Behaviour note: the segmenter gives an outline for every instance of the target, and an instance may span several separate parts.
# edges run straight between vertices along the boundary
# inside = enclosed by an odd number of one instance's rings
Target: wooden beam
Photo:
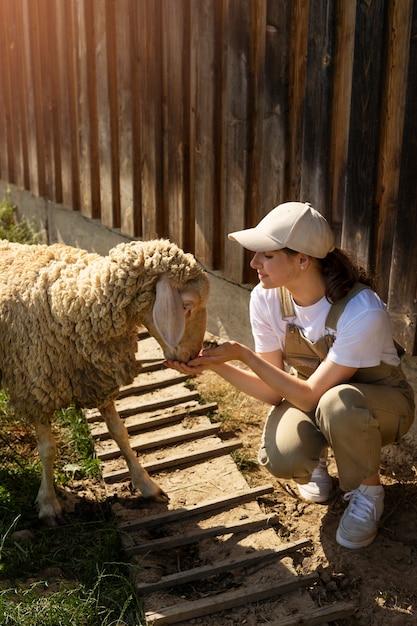
[[[130,442],[130,446],[134,451],[141,452],[148,450],[183,442],[192,439],[196,439],[217,434],[221,426],[218,422],[208,426],[205,424],[194,426],[193,428],[185,429],[181,427],[181,431],[173,434],[167,435],[163,437],[157,437],[148,441],[135,443],[131,438]],[[102,461],[116,458],[121,456],[121,450],[116,444],[105,450],[97,452],[97,457]]]
[[[162,577],[157,581],[149,583],[142,583],[136,584],[136,588],[140,595],[146,595],[167,588],[203,579],[236,569],[241,569],[247,567],[252,567],[274,558],[282,558],[290,553],[295,551],[301,547],[305,547],[309,542],[305,541],[299,541],[301,542],[284,544],[276,548],[259,550],[236,557],[217,561],[211,564],[198,567],[168,575]]]
[[[201,502],[195,505],[174,510],[170,510],[151,516],[147,516],[137,520],[120,523],[119,528],[121,532],[130,532],[137,531],[144,528],[148,529],[155,526],[164,525],[168,523],[180,521],[194,516],[203,514],[223,508],[229,508],[237,504],[241,504],[247,502],[252,501],[261,496],[274,491],[274,487],[268,484],[263,486],[250,489],[247,491],[223,497]]]
[[[311,610],[307,613],[300,613],[295,615],[271,622],[269,622],[269,626],[320,626],[326,623],[345,618],[353,614],[355,610],[355,606],[352,604],[343,602],[339,602],[331,605]]]
[[[185,535],[163,537],[146,541],[142,541],[137,545],[125,547],[125,552],[130,555],[137,554],[142,554],[187,545],[223,535],[245,533],[247,534],[268,528],[279,521],[278,516],[272,516],[268,515],[254,520],[254,519],[239,521],[235,523],[207,528],[199,528],[196,532]]]
[[[175,624],[198,617],[215,613],[247,604],[251,602],[257,602],[288,593],[299,588],[312,586],[319,578],[317,572],[302,576],[294,576],[274,584],[269,583],[264,585],[254,585],[248,588],[243,587],[239,589],[194,601],[184,603],[162,609],[158,612],[150,612],[146,613],[146,619],[155,626],[159,626],[165,624]]]

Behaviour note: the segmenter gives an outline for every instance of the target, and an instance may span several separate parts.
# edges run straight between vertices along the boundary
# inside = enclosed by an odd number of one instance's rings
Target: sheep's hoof
[[[48,515],[40,516],[39,519],[40,523],[45,526],[51,528],[66,524],[66,522],[62,514],[51,515],[53,516]]]
[[[151,495],[151,499],[157,502],[167,503],[170,499],[168,495],[161,489],[159,489],[159,491],[152,496]]]

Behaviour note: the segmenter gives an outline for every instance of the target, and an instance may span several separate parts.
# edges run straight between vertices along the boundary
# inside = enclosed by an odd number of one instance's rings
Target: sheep
[[[186,362],[200,351],[205,333],[209,282],[207,275],[191,254],[185,252],[168,240],[160,239],[145,242],[134,241],[117,245],[105,256],[61,244],[19,244],[0,239],[0,385],[8,392],[16,417],[29,420],[35,427],[38,451],[42,466],[41,482],[36,501],[40,521],[51,526],[65,521],[53,485],[53,469],[56,453],[56,445],[51,428],[51,421],[56,410],[73,405],[83,408],[97,408],[126,461],[133,486],[145,497],[165,502],[169,498],[139,463],[129,444],[127,431],[115,407],[120,387],[131,383],[142,367],[135,357],[138,349],[138,327],[145,326],[162,348],[165,358]]]

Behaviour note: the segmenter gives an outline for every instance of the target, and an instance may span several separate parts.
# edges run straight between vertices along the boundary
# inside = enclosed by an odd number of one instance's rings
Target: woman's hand
[[[213,348],[202,350],[200,354],[186,363],[182,363],[177,361],[165,361],[166,366],[176,370],[181,373],[191,375],[196,375],[208,369],[216,369],[216,366],[231,360],[239,360],[242,355],[244,348],[240,343],[231,341],[223,343]]]

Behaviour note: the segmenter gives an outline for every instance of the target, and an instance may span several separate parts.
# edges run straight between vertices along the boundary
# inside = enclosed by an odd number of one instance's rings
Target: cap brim
[[[281,249],[283,247],[281,243],[261,232],[256,227],[251,229],[247,229],[240,231],[233,232],[228,235],[229,240],[236,241],[245,248],[253,252],[262,251],[269,251]]]

